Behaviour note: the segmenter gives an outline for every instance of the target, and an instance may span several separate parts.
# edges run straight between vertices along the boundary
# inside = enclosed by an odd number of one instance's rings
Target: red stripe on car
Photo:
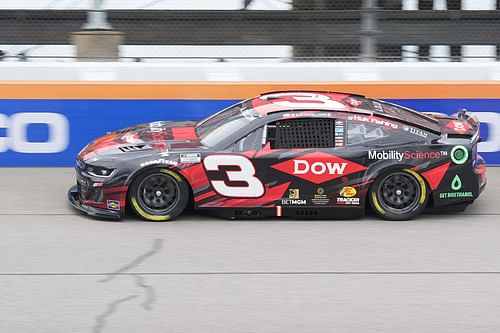
[[[176,140],[190,140],[197,139],[197,136],[194,127],[174,127],[170,130],[172,131],[173,139]]]

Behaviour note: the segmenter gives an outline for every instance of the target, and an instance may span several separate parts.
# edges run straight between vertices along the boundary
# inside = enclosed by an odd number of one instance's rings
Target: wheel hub
[[[420,195],[420,189],[415,179],[409,175],[403,172],[399,172],[387,176],[381,183],[379,189],[379,198],[384,209],[397,213],[404,213],[413,209],[418,203],[418,199]]]
[[[178,200],[179,188],[174,179],[168,175],[160,173],[153,174],[146,177],[142,180],[138,188],[138,197],[142,207],[151,213],[160,214],[167,212],[175,205]]]

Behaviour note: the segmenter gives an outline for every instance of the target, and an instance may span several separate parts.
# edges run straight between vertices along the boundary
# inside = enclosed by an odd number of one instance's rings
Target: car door
[[[237,153],[240,157],[228,156],[224,157],[228,164],[238,162],[237,170],[230,171],[232,181],[239,180],[243,184],[227,183],[223,184],[232,188],[224,188],[224,193],[232,195],[232,199],[226,204],[261,207],[282,206],[298,207],[311,206],[327,206],[334,205],[336,196],[333,189],[345,174],[363,170],[363,166],[357,165],[336,155],[337,152],[345,151],[344,145],[345,137],[345,121],[332,119],[332,114],[323,112],[315,117],[299,117],[303,112],[286,114],[290,119],[283,118],[273,121],[244,137],[235,143],[232,152]],[[236,198],[235,194],[248,196]],[[243,177],[249,177],[247,181],[243,181]]]

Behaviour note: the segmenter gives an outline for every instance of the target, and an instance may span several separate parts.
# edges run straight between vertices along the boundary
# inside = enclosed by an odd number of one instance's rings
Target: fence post
[[[88,12],[87,22],[83,25],[82,30],[112,30],[113,28],[107,20],[107,15],[106,11],[103,6],[105,0],[93,0],[93,6]]]
[[[378,34],[377,27],[377,0],[363,0],[361,11],[361,19],[360,42],[360,46],[361,52],[360,57],[362,61],[375,61],[377,57],[377,46],[376,35]]]
[[[93,7],[89,10],[87,22],[83,25],[82,30],[71,34],[71,44],[76,45],[76,54],[78,61],[115,61],[119,60],[119,46],[122,44],[124,37],[123,33],[114,30],[108,21],[106,10],[104,10],[104,0],[93,0]]]

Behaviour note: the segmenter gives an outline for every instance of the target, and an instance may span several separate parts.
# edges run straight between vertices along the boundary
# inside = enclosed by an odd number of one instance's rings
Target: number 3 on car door
[[[228,181],[221,179],[214,179],[209,175],[210,182],[215,191],[221,195],[227,197],[239,198],[246,197],[256,198],[264,195],[265,189],[262,183],[255,175],[255,168],[251,161],[246,157],[239,155],[208,155],[203,162],[205,168],[208,172],[213,171],[224,171]],[[223,170],[223,167],[238,167],[240,170]]]

